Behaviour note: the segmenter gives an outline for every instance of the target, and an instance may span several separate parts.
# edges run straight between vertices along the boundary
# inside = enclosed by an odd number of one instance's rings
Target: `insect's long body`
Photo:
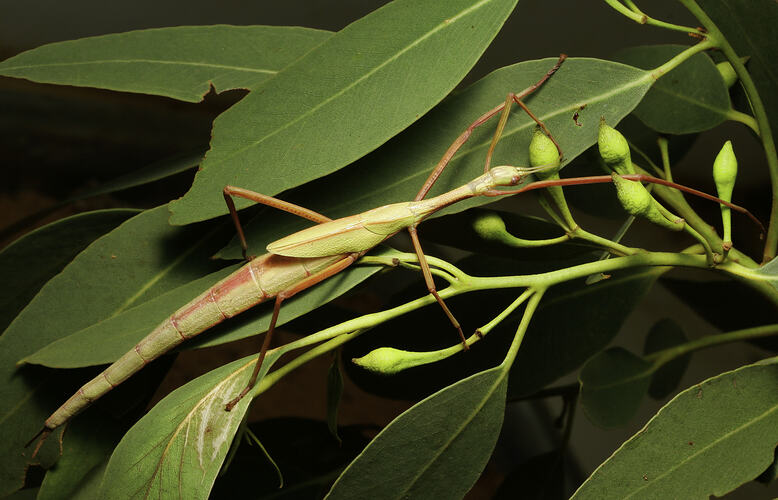
[[[435,211],[463,199],[486,194],[500,186],[515,186],[530,171],[512,167],[497,167],[489,169],[491,154],[501,134],[512,103],[516,102],[544,131],[555,144],[561,158],[561,150],[542,122],[537,119],[520,100],[538,89],[560,66],[567,56],[561,55],[558,61],[538,82],[517,94],[509,93],[506,101],[479,117],[449,147],[413,201],[380,207],[360,214],[335,220],[299,206],[258,193],[231,186],[224,187],[224,196],[246,256],[247,245],[232,197],[239,196],[295,214],[319,224],[267,245],[268,254],[253,260],[181,308],[164,321],[131,350],[86,384],[48,418],[38,436],[42,436],[34,452],[34,456],[49,433],[156,358],[179,344],[228,318],[275,296],[275,304],[269,328],[251,378],[245,389],[224,408],[230,411],[253,387],[268,348],[282,302],[299,292],[343,270],[375,246],[403,229],[408,228],[428,290],[436,299],[459,334],[465,349],[467,345],[460,326],[436,290],[430,270],[419,243],[416,225]],[[487,156],[484,174],[467,184],[437,197],[425,200],[426,195],[449,161],[469,137],[473,130],[501,112],[501,118]]]
[[[58,427],[103,395],[127,379],[151,361],[185,341],[221,322],[275,296],[280,291],[342,259],[342,255],[326,256],[311,258],[292,258],[271,254],[266,254],[252,260],[179,309],[160,324],[134,347],[93,379],[85,384],[46,420],[45,427],[51,429]]]
[[[313,257],[325,254],[343,254],[368,250],[400,231],[418,223],[433,213],[455,202],[480,195],[496,187],[517,185],[526,173],[525,169],[509,166],[498,166],[468,183],[453,190],[435,197],[416,201],[396,203],[373,209],[362,213],[323,223],[287,236],[268,245],[267,250],[272,253],[292,257]]]
[[[281,292],[347,258],[359,256],[403,229],[416,224],[437,210],[463,199],[478,196],[495,187],[517,185],[526,171],[515,167],[496,167],[465,185],[436,197],[424,200],[391,204],[354,215],[316,225],[271,243],[266,247],[270,253],[254,259],[194,299],[167,318],[132,349],[81,388],[46,420],[45,427],[51,430],[61,425],[103,395],[127,379],[151,361],[183,342],[221,322],[277,295]]]

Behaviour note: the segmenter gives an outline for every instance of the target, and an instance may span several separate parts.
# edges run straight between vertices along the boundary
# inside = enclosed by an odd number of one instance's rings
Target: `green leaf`
[[[0,273],[5,288],[15,292],[1,295],[0,300],[0,330],[4,330],[12,320],[33,297],[44,284],[57,273],[80,252],[95,239],[109,231],[139,211],[130,209],[111,209],[90,212],[76,215],[54,222],[27,234],[0,251]]]
[[[453,0],[443,3],[431,1],[397,0],[354,22],[266,83],[261,92],[253,92],[215,120],[210,149],[190,191],[182,198],[171,203],[171,222],[179,225],[227,213],[220,192],[226,183],[272,195],[335,171],[368,153],[405,128],[440,101],[465,75],[487,47],[518,0]],[[237,203],[240,208],[249,205],[245,200]]]
[[[10,325],[0,339],[0,396],[3,401],[13,401],[18,403],[4,406],[0,412],[0,434],[9,438],[0,440],[0,495],[9,493],[22,486],[25,465],[30,460],[22,445],[40,429],[43,420],[63,401],[62,386],[55,383],[64,376],[36,367],[17,367],[17,361],[61,337],[111,316],[136,303],[151,299],[166,289],[178,286],[214,267],[207,257],[216,249],[203,236],[214,230],[202,225],[184,229],[169,227],[166,222],[167,211],[163,207],[141,213],[92,243],[58,274],[45,285]]]
[[[502,365],[471,376],[443,389],[418,403],[398,417],[377,436],[347,468],[333,486],[326,498],[331,500],[352,498],[356,499],[431,498],[461,498],[474,484],[490,457],[502,425],[507,384],[506,370]]]
[[[582,282],[560,285],[558,290],[549,290],[539,308],[519,353],[511,375],[511,397],[530,394],[577,368],[591,356],[605,348],[615,337],[629,314],[642,299],[660,275],[668,270],[661,268],[648,268],[624,272],[592,285],[586,285]]]
[[[653,374],[648,392],[653,399],[664,399],[676,389],[691,359],[691,352],[670,361],[656,370]],[[653,325],[645,340],[644,351],[646,355],[687,342],[687,338],[682,329],[676,322],[668,318],[660,320]]]
[[[598,353],[588,361],[579,374],[579,379],[581,386],[581,403],[587,415],[592,422],[602,427],[615,427],[625,425],[636,413],[651,381],[652,364],[622,348],[614,347]]]
[[[92,500],[97,497],[104,472],[107,466],[107,462],[103,462],[102,464],[90,470],[88,474],[81,483],[78,490],[69,500]]]
[[[555,64],[555,58],[518,63],[495,71],[464,90],[453,95],[407,130],[372,154],[346,168],[288,194],[284,198],[334,218],[355,214],[386,204],[413,199],[429,174],[451,143],[480,115],[504,101],[507,91],[517,92],[537,82]],[[600,115],[614,125],[635,107],[651,84],[650,73],[609,61],[582,58],[566,60],[558,72],[527,100],[527,104],[555,135],[565,153],[565,164],[596,142]],[[483,174],[484,160],[494,133],[494,125],[490,122],[475,130],[465,146],[455,156],[431,192],[431,196],[453,189]],[[511,115],[494,155],[493,164],[528,165],[528,144],[536,124],[524,113],[517,110]],[[286,220],[271,224],[264,217],[248,223],[246,230],[250,248],[261,248],[269,242],[305,227],[302,222]],[[437,214],[455,213],[477,205],[493,202],[493,198],[482,197],[451,205]],[[585,118],[579,118],[580,127],[576,126],[572,116],[583,102],[587,104]],[[235,241],[221,256],[235,258],[241,253]],[[424,235],[424,223],[419,232]]]
[[[86,414],[74,420],[68,429],[68,439],[64,440],[62,446],[62,456],[52,468],[48,470],[41,486],[38,499],[43,500],[69,498],[84,487],[83,482],[91,476],[93,469],[102,469],[121,435],[107,423],[105,416],[96,416],[92,414]]]
[[[774,322],[778,305],[763,294],[742,282],[729,279],[723,280],[719,279],[699,281],[670,278],[662,278],[662,284],[693,310],[704,317],[710,323],[722,331],[732,331],[750,327],[755,327]],[[778,276],[778,266],[769,264],[755,271],[752,277],[756,279],[763,278],[769,282],[772,276]],[[778,350],[778,342],[771,338],[753,340],[759,345],[772,350]],[[711,307],[711,304],[722,304],[722,307]]]
[[[194,153],[180,155],[150,164],[124,175],[106,182],[93,189],[90,189],[80,193],[76,196],[65,201],[64,203],[99,195],[123,190],[151,183],[161,179],[166,178],[193,168],[199,164],[205,152],[199,151]]]
[[[778,56],[778,32],[774,29],[778,22],[778,4],[770,0],[697,0],[700,6],[723,33],[740,57],[749,57],[747,67],[765,107],[773,135],[778,134],[778,74],[775,70],[775,61]]]
[[[719,72],[710,58],[700,52],[658,80],[634,112],[645,124],[659,132],[674,134],[685,134],[704,131],[714,127],[725,121],[731,108],[728,90]],[[688,47],[679,45],[658,45],[628,48],[616,54],[615,59],[621,62],[645,69],[651,69],[661,65]]]
[[[248,381],[256,361],[256,356],[252,355],[214,370],[190,382],[169,394],[133,426],[122,439],[111,457],[102,482],[100,499],[146,498],[150,495],[192,499],[206,499],[234,436],[251,402],[251,396],[244,397],[230,412],[225,411],[225,405],[243,389]],[[278,351],[269,351],[260,374],[260,379],[279,356]]]
[[[92,87],[165,96],[189,102],[199,102],[212,86],[219,92],[237,88],[253,89],[274,76],[282,69],[330,37],[330,32],[299,27],[241,26],[216,25],[212,26],[185,26],[134,31],[49,44],[20,54],[0,63],[0,74],[45,83]]]
[[[778,435],[778,393],[774,390],[778,379],[778,365],[773,362],[748,366],[713,377],[678,394],[649,421],[645,427],[623,445],[587,479],[572,498],[576,499],[625,498],[662,498],[707,499],[712,495],[720,497],[757,476],[771,464]]]

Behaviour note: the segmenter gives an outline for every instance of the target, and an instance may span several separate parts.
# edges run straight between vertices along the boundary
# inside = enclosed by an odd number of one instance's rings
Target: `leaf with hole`
[[[298,27],[213,25],[215,26],[183,26],[133,31],[48,44],[22,53],[0,63],[0,75],[22,78],[37,82],[90,87],[165,96],[189,102],[200,102],[213,86],[217,92],[239,88],[255,89],[285,67],[330,37],[331,32]]]

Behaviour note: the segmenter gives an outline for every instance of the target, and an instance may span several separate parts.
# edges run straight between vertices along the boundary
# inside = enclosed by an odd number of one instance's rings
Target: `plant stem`
[[[759,138],[760,134],[759,126],[755,118],[745,113],[738,111],[734,109],[730,109],[726,114],[727,119],[741,123],[749,127]]]
[[[687,60],[694,55],[705,50],[716,48],[716,44],[711,40],[707,39],[684,50],[663,64],[651,71],[651,76],[655,81]]]
[[[618,0],[605,0],[605,2],[620,13],[637,23],[655,26],[675,31],[687,33],[696,33],[700,34],[697,28],[683,26],[665,22],[650,17],[643,13],[632,1],[626,0],[628,7],[623,4]]]
[[[772,336],[778,334],[778,324],[772,324],[749,328],[715,335],[711,335],[676,346],[658,351],[644,357],[645,360],[653,363],[654,370],[674,359],[688,353],[698,350],[718,345],[757,338]]]
[[[541,299],[545,291],[545,288],[538,288],[528,302],[515,336],[506,356],[501,364],[507,371],[512,366],[529,325],[531,319],[534,314]]]
[[[771,213],[763,255],[763,262],[767,262],[775,257],[778,250],[778,154],[766,110],[753,80],[733,48],[713,21],[699,6],[695,0],[679,0],[700,22],[707,30],[710,38],[716,41],[718,46],[730,62],[739,78],[749,98],[758,125],[759,133],[766,156],[771,183],[772,193]]]
[[[671,266],[710,269],[704,256],[681,253],[648,252],[587,263],[564,269],[532,275],[489,277],[475,277],[464,274],[445,289],[439,291],[439,295],[444,299],[473,291],[493,289],[531,287],[534,293],[524,311],[527,324],[543,292],[551,286],[567,281],[584,278],[594,273],[610,273],[616,270],[644,266]],[[436,302],[432,295],[427,295],[390,309],[361,316],[299,339],[276,349],[279,355],[275,359],[288,352],[324,342],[284,366],[264,376],[253,392],[254,398],[291,370],[317,356],[329,351],[381,323]],[[758,289],[778,305],[778,291],[767,281],[768,277],[731,262],[725,262],[716,268]],[[398,260],[411,262],[416,258],[415,254],[398,254]],[[269,369],[273,362],[266,358]],[[506,361],[516,354],[509,353]],[[440,260],[432,258],[431,263]]]

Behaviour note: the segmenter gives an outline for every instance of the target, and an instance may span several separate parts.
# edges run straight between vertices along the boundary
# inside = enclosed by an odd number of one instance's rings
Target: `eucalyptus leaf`
[[[253,89],[274,76],[282,69],[330,37],[331,32],[298,27],[213,25],[215,26],[186,26],[141,30],[48,44],[17,55],[0,63],[0,74],[45,83],[91,87],[166,96],[189,102],[199,102],[212,86],[218,92],[239,88]]]
[[[248,381],[256,361],[256,356],[252,355],[214,370],[190,382],[169,394],[133,426],[122,439],[112,455],[102,481],[99,499],[114,499],[145,498],[149,496],[201,499],[207,498],[234,436],[251,402],[251,397],[245,397],[228,413],[224,406],[243,389]],[[278,356],[277,352],[269,351],[261,373],[265,373]]]
[[[488,461],[502,426],[507,385],[506,370],[502,365],[489,370],[475,374],[439,391],[418,403],[398,417],[378,435],[346,469],[333,486],[326,498],[331,499],[461,498],[473,485]]]
[[[678,498],[707,500],[712,495],[720,497],[757,476],[771,464],[778,435],[778,397],[775,388],[778,377],[778,365],[774,361],[751,365],[713,377],[678,394],[649,421],[644,428],[626,442],[584,482],[572,498],[577,500],[608,498]]]
[[[63,441],[63,446],[62,456],[52,468],[48,470],[44,479],[38,496],[38,500],[55,500],[63,498],[70,498],[84,487],[83,482],[89,478],[93,470],[102,468],[107,462],[109,456],[121,436],[106,418],[92,413],[83,415],[74,421],[68,430],[68,439]]]
[[[778,75],[775,71],[775,62],[778,57],[778,32],[774,29],[778,21],[778,4],[770,0],[697,0],[700,6],[722,32],[740,57],[749,57],[747,67],[765,107],[774,138],[778,131]]]
[[[635,414],[648,389],[653,371],[652,364],[622,348],[614,347],[601,352],[592,357],[584,366],[579,375],[581,404],[590,420],[601,427],[615,427],[625,425]]]
[[[76,196],[62,203],[67,203],[101,194],[110,193],[151,183],[174,175],[196,167],[201,161],[204,151],[199,151],[192,153],[180,155],[159,161],[143,167],[124,175],[106,182],[95,188],[81,192]]]
[[[25,468],[30,459],[22,445],[34,436],[48,415],[63,402],[62,386],[56,383],[69,377],[36,367],[17,367],[17,361],[58,339],[93,323],[98,322],[136,304],[152,298],[169,288],[174,288],[215,267],[207,258],[215,249],[207,237],[215,229],[200,225],[184,229],[167,226],[166,211],[163,207],[141,213],[95,241],[45,285],[9,326],[0,339],[0,398],[18,403],[4,406],[0,414],[0,433],[8,438],[0,441],[0,495],[9,493],[21,487]]]
[[[464,77],[492,40],[518,0],[452,0],[443,3],[431,0],[396,0],[352,23],[267,82],[259,93],[254,91],[215,120],[210,148],[190,191],[182,198],[171,203],[171,223],[184,224],[217,216],[226,213],[220,190],[228,184],[272,195],[335,171],[368,153],[405,128],[433,107]],[[247,206],[247,200],[237,200],[238,209]]]
[[[6,288],[15,292],[0,296],[0,331],[5,329],[11,321],[34,296],[43,285],[58,272],[91,242],[117,226],[140,211],[131,209],[110,209],[84,213],[62,219],[30,232],[12,243],[0,252],[0,275]]]
[[[634,113],[639,118],[647,125],[658,132],[677,134],[686,134],[705,131],[718,125],[727,119],[731,106],[727,87],[714,63],[707,55],[701,53],[693,56],[666,75],[658,79]],[[659,66],[689,47],[678,45],[657,45],[628,48],[616,54],[615,59],[626,64],[645,69],[651,69]]]
[[[656,370],[653,374],[648,392],[653,399],[663,399],[673,392],[677,387],[691,360],[691,352],[670,361]],[[644,351],[646,355],[687,342],[687,338],[682,328],[672,319],[665,318],[658,321],[653,325],[645,339]]]
[[[666,272],[667,268],[648,268],[623,272],[591,285],[586,285],[582,282],[560,285],[559,290],[551,290],[545,297],[538,310],[512,370],[510,392],[512,397],[529,394],[540,389],[549,383],[581,366],[589,357],[605,348],[617,334],[629,314],[643,298],[659,276]]]

